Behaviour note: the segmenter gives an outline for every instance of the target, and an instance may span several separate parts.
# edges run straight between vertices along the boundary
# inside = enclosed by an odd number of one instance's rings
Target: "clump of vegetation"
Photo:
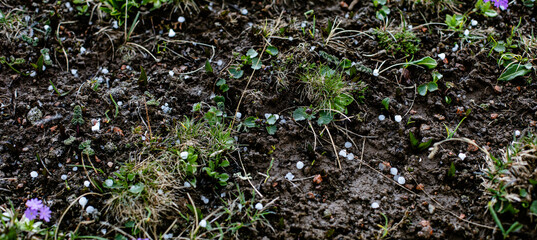
[[[379,47],[386,49],[387,52],[393,54],[391,55],[403,54],[407,56],[412,56],[419,51],[419,46],[421,41],[412,31],[408,30],[403,27],[403,28],[392,32],[387,30],[377,29],[374,32],[376,36],[379,43]]]
[[[150,10],[160,9],[162,6],[171,4],[181,9],[181,10],[188,9],[192,9],[197,10],[197,6],[194,0],[99,0],[102,4],[100,9],[104,12],[117,19],[120,26],[124,23],[125,20],[128,16],[128,14],[137,12],[142,7],[150,7]],[[75,1],[75,4],[78,3],[83,5],[77,6],[77,10],[79,10],[79,14],[85,14],[88,8],[84,7],[84,3],[80,1]],[[127,12],[127,16],[125,15]]]

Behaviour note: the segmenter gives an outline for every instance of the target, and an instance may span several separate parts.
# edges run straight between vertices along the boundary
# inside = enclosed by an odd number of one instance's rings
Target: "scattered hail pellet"
[[[178,22],[181,23],[185,22],[186,19],[182,16],[181,15],[178,19]]]
[[[218,66],[220,66],[224,63],[223,62],[222,60],[218,60],[217,63]]]
[[[189,153],[185,151],[186,152],[182,152],[181,151],[180,156],[183,160],[186,160],[188,157]]]
[[[85,207],[88,202],[87,198],[85,197],[81,197],[78,202],[82,207],[83,208]]]
[[[373,76],[378,77],[379,75],[379,70],[378,69],[374,69],[373,72]]]
[[[437,55],[439,56],[438,57],[443,61],[444,60],[446,56],[445,53],[441,53]]]
[[[466,154],[462,153],[459,153],[458,156],[461,160],[464,160],[466,158]]]
[[[86,52],[86,48],[82,47],[80,47],[80,54],[84,54]]]
[[[79,71],[76,69],[71,69],[71,74],[76,77],[78,76],[77,72]]]
[[[397,175],[398,171],[398,169],[396,168],[390,168],[390,174],[395,175]]]
[[[32,171],[30,174],[30,175],[32,178],[36,178],[38,175],[39,174],[35,171]]]
[[[91,127],[92,132],[99,132],[100,130],[100,119],[96,121],[95,120],[95,124]]]
[[[62,176],[61,174],[61,178],[62,180],[66,180],[68,176],[64,174]]]
[[[248,10],[243,8],[242,10],[241,8],[241,14],[246,15],[248,14]]]
[[[207,225],[207,221],[204,219],[200,221],[199,226],[205,228]]]
[[[379,208],[379,203],[378,202],[374,202],[371,204],[371,208],[375,209]]]
[[[108,74],[109,72],[110,71],[106,68],[104,68],[100,71],[104,74]]]
[[[466,29],[463,34],[465,35],[463,36],[468,36],[469,35],[469,31],[470,30]]]
[[[257,203],[255,206],[256,209],[258,210],[262,210],[263,208],[263,204],[261,203]]]
[[[86,212],[89,214],[91,214],[95,212],[95,208],[94,207],[90,205],[90,207],[89,205],[86,209]]]
[[[114,20],[112,23],[113,26],[111,26],[115,29],[118,29],[119,27],[118,22]]]
[[[395,176],[393,177],[394,181],[398,181],[398,178],[401,176],[397,175],[393,175]]]
[[[404,185],[406,182],[405,178],[403,176],[399,176],[397,180],[398,183],[402,185]]]
[[[224,193],[221,193],[220,197],[221,195],[221,198],[224,198],[226,196],[226,192],[222,192]]]
[[[189,188],[191,187],[191,184],[188,182],[184,182],[184,187]]]
[[[381,121],[384,121],[385,120],[385,116],[383,115],[379,115],[378,119]]]
[[[174,75],[174,71],[171,70],[168,72],[170,77],[173,77]]]
[[[401,122],[402,121],[402,117],[400,115],[396,115],[395,114],[394,119],[396,122]]]
[[[384,171],[386,169],[386,165],[385,164],[381,162],[382,163],[379,163],[378,167],[380,171]]]
[[[78,169],[78,167],[74,167],[73,166],[72,171],[76,172]]]
[[[348,155],[347,153],[347,159],[350,160],[354,160],[354,154],[353,153],[349,153]]]
[[[472,19],[471,22],[471,26],[476,26],[478,23],[476,20]]]
[[[242,117],[242,113],[238,112],[235,114],[236,119],[240,119]]]
[[[48,90],[49,91],[53,91],[53,89],[54,89],[52,85],[49,85]]]
[[[203,204],[208,204],[209,203],[209,199],[204,196],[201,196],[201,200],[205,203]]]
[[[299,161],[298,163],[297,161],[296,167],[299,169],[303,169],[304,165],[305,164],[301,161]]]
[[[105,228],[101,229],[101,233],[104,235],[106,235],[107,231],[107,229],[103,229]]]
[[[459,45],[458,44],[454,44],[456,45],[452,48],[452,52],[455,52],[459,49]]]
[[[114,183],[112,179],[106,179],[108,180],[104,180],[106,181],[104,182],[107,187],[112,187]]]
[[[345,148],[351,148],[352,147],[352,143],[350,142],[345,142],[345,146],[344,144]]]
[[[521,134],[522,133],[518,130],[515,131],[515,136],[520,136]]]
[[[172,29],[170,29],[168,35],[170,38],[174,37],[176,34],[174,30]]]
[[[84,180],[84,185],[85,187],[89,187],[90,186],[90,182],[86,180],[85,182]]]
[[[343,157],[346,157],[347,155],[347,153],[345,149],[341,149],[343,150],[340,150],[339,155]]]
[[[285,177],[286,179],[290,181],[294,179],[295,176],[290,172],[288,172]]]

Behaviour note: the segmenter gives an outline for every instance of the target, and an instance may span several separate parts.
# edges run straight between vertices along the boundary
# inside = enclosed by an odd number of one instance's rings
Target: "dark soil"
[[[103,181],[145,143],[133,129],[150,123],[152,135],[164,137],[169,134],[175,121],[191,114],[192,104],[202,101],[211,103],[213,93],[225,96],[227,114],[233,116],[244,90],[244,96],[238,110],[242,115],[263,117],[265,113],[278,113],[287,121],[279,122],[276,135],[269,135],[264,127],[236,133],[240,148],[229,156],[236,161],[226,171],[231,175],[243,171],[239,157],[254,186],[264,196],[255,198],[265,203],[277,199],[270,209],[274,213],[267,216],[272,227],[259,227],[253,231],[241,233],[246,239],[372,239],[382,235],[383,213],[388,219],[388,239],[503,239],[486,206],[491,197],[482,185],[484,156],[469,145],[461,143],[444,144],[434,158],[428,159],[428,151],[418,152],[413,150],[408,137],[411,131],[421,140],[437,142],[446,138],[446,126],[453,129],[463,120],[454,136],[469,138],[496,154],[513,140],[514,131],[534,128],[537,120],[537,85],[535,72],[508,82],[496,81],[501,71],[485,40],[465,44],[454,52],[450,49],[461,40],[456,36],[447,36],[442,25],[427,25],[414,30],[421,41],[420,50],[413,59],[445,53],[447,62],[438,61],[437,69],[443,76],[439,90],[422,97],[416,93],[416,86],[431,80],[430,70],[412,66],[403,71],[395,67],[377,77],[359,72],[357,79],[367,84],[364,102],[351,104],[346,119],[340,117],[326,128],[292,120],[292,113],[297,107],[310,105],[303,92],[304,86],[299,79],[301,62],[322,62],[318,52],[322,50],[339,58],[347,58],[373,69],[385,61],[383,68],[405,60],[402,56],[379,53],[378,42],[364,35],[336,39],[327,45],[324,38],[313,39],[299,29],[303,20],[312,25],[312,19],[305,19],[304,12],[314,10],[319,29],[337,17],[342,29],[364,31],[382,26],[370,1],[359,1],[352,12],[333,1],[288,1],[213,3],[201,1],[199,12],[181,12],[170,7],[144,12],[129,41],[135,45],[125,44],[124,29],[112,29],[112,19],[106,18],[82,16],[60,4],[37,1],[0,1],[0,10],[5,14],[15,8],[23,9],[40,30],[47,20],[53,32],[47,36],[38,31],[33,32],[40,40],[35,47],[18,38],[0,37],[0,56],[23,58],[27,63],[15,67],[30,74],[42,48],[50,48],[52,64],[34,77],[16,73],[5,64],[0,65],[1,140],[0,153],[0,205],[10,202],[22,213],[26,199],[38,197],[50,204],[55,222],[76,197],[92,190],[83,186],[86,174],[79,158],[78,143],[68,147],[62,142],[73,135],[79,142],[90,139],[96,154],[90,159],[96,168],[104,169],[104,174],[93,175],[99,181]],[[238,62],[232,52],[243,54],[251,48],[261,50],[266,42],[258,31],[267,23],[270,28],[280,16],[285,32],[269,40],[281,53],[271,60],[278,63],[255,72],[248,86],[251,69],[247,67],[241,79],[230,78],[226,67]],[[483,32],[492,27],[498,39],[506,39],[520,20],[521,33],[530,34],[535,26],[535,9],[524,7],[517,0],[506,11],[500,12],[496,19],[473,14]],[[410,4],[406,1],[391,1],[390,27],[397,27],[402,23],[397,8],[408,23],[415,27],[428,22],[443,23],[450,9],[436,13],[426,6]],[[189,191],[198,206],[207,213],[219,204],[220,192],[230,190],[202,187]],[[60,228],[63,232],[73,230],[84,220],[80,210],[67,211]],[[510,235],[512,239],[536,239],[535,223],[529,222],[523,229]],[[78,130],[71,122],[74,105],[82,105],[85,122]],[[379,171],[379,164],[396,167],[407,182],[399,186],[388,171]],[[98,223],[80,227],[80,232],[112,238],[114,234],[102,235]],[[352,142],[353,161],[336,156],[346,142]],[[34,126],[28,118],[28,112],[36,106],[43,113]],[[226,78],[231,90],[222,94],[214,84],[220,78]],[[233,176],[229,181],[237,183],[249,192],[253,187],[246,181]],[[148,85],[139,85],[140,65],[144,68],[149,78]],[[456,5],[461,13],[473,8],[473,2]],[[50,89],[49,80],[68,95],[60,96]],[[101,119],[100,132],[92,132],[92,119]],[[215,74],[206,73],[204,63],[210,58]],[[105,200],[91,198],[95,207],[103,209]],[[501,219],[507,226],[514,221],[514,216],[502,215]],[[147,106],[150,95],[159,100],[160,106]],[[389,110],[385,110],[380,101],[388,96],[391,100]],[[91,80],[100,77],[103,81],[96,92]],[[115,107],[110,97],[120,104],[118,116],[114,119]],[[169,38],[167,28],[174,28],[177,36]],[[447,174],[452,163],[457,171],[452,177]],[[210,204],[204,205],[200,198],[201,194],[209,198]],[[101,221],[115,222],[103,213]],[[178,24],[177,16],[185,16],[185,23]],[[301,171],[296,166],[298,160],[306,165]],[[38,178],[30,178],[31,171],[38,171]],[[292,182],[285,178],[287,172],[294,175]],[[323,179],[320,183],[312,181],[317,174]],[[160,107],[166,104],[172,110],[168,113]],[[210,180],[201,179],[199,185],[210,184]],[[157,53],[166,41],[166,52]],[[394,121],[395,114],[403,117],[401,122]],[[268,180],[265,175],[273,158]],[[240,13],[242,8],[248,9],[247,16]],[[293,59],[288,65],[284,64],[286,57]],[[459,153],[467,154],[465,160],[458,157]],[[452,82],[453,88],[446,88],[446,82]],[[383,122],[378,119],[381,114],[387,116]],[[381,207],[374,209],[370,206],[375,202]],[[449,104],[445,100],[446,95],[453,101]],[[69,185],[60,177],[65,174]],[[81,47],[88,50],[80,55]],[[118,149],[106,148],[112,144]]]

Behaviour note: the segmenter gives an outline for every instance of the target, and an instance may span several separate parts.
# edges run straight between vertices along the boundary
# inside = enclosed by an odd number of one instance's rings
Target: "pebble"
[[[378,119],[381,121],[384,121],[385,120],[385,116],[383,115],[379,115]]]
[[[91,214],[95,212],[95,208],[93,206],[89,206],[86,208],[86,212],[89,214]]]
[[[297,161],[296,167],[299,169],[303,169],[304,165],[305,164],[301,161],[299,161],[298,163]]]
[[[285,177],[286,179],[290,181],[294,179],[295,176],[290,172],[288,172]]]
[[[371,208],[376,209],[380,207],[378,202],[374,202],[371,204]]]
[[[170,38],[174,37],[176,34],[174,30],[172,29],[170,29],[168,35]]]
[[[204,219],[200,221],[199,226],[205,228],[207,225],[207,223],[205,219]]]
[[[261,203],[257,203],[255,206],[256,209],[258,210],[262,210],[263,208],[263,204]]]
[[[32,178],[36,178],[38,175],[39,174],[35,171],[32,171],[30,174],[30,175]]]
[[[402,121],[402,117],[399,115],[395,115],[394,120],[397,122],[401,122]]]
[[[352,143],[350,142],[345,142],[345,146],[344,144],[345,148],[351,148],[352,147]]]
[[[398,171],[398,169],[396,168],[390,168],[390,174],[395,175],[397,175]]]
[[[78,202],[82,207],[83,208],[85,207],[88,202],[87,198],[85,197],[81,197]]]
[[[463,160],[467,157],[466,154],[462,153],[459,153],[458,156],[461,160]]]

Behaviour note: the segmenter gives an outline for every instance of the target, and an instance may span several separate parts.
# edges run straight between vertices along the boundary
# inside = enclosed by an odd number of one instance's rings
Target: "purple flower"
[[[37,210],[31,208],[27,208],[25,212],[24,211],[24,215],[27,219],[32,220],[33,220],[37,218],[38,212]]]
[[[43,206],[43,207],[39,209],[40,219],[45,220],[43,221],[48,222],[50,221],[51,213],[50,208],[46,206]]]
[[[35,199],[31,199],[26,202],[26,206],[31,209],[35,210],[39,210],[40,209],[44,206],[41,200],[34,198]]]
[[[492,1],[495,7],[500,8],[503,10],[507,9],[508,5],[508,0],[483,0],[484,3],[491,1]]]

